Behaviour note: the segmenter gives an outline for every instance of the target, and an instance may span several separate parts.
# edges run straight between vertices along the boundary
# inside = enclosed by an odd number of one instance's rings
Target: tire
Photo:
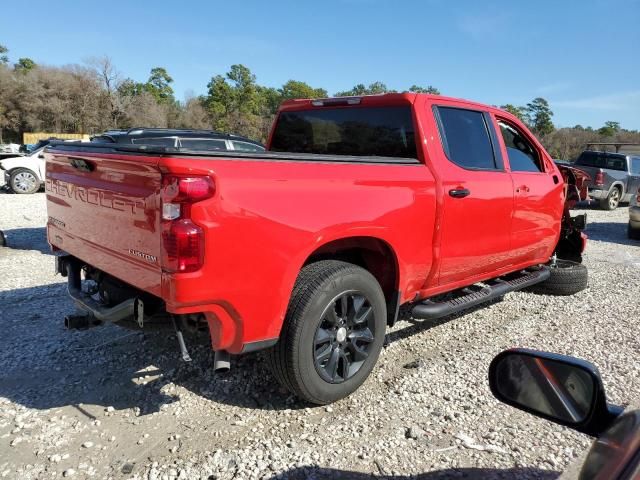
[[[631,224],[629,221],[627,230],[628,238],[631,239],[636,240],[640,240],[640,228],[633,228]]]
[[[9,186],[14,193],[19,194],[32,194],[37,192],[40,188],[40,181],[37,175],[32,171],[26,168],[17,168],[12,170],[10,175]]]
[[[557,295],[561,296],[572,295],[585,289],[588,284],[588,271],[585,265],[571,261],[562,259],[557,259],[554,266],[549,266],[551,275],[548,279],[538,284],[531,286],[530,290],[536,293],[550,295]]]
[[[604,210],[615,210],[618,206],[620,202],[621,198],[621,193],[620,188],[614,187],[606,198],[600,200],[600,208]]]
[[[316,262],[304,267],[300,273],[295,284],[278,344],[267,351],[267,361],[272,371],[281,384],[301,399],[311,403],[320,405],[332,403],[351,394],[364,382],[374,367],[384,342],[386,325],[386,306],[384,294],[376,279],[367,271],[355,265],[339,261],[330,260]],[[347,306],[345,315],[344,307],[345,301]]]
[[[0,247],[5,247],[6,245],[6,238],[3,232],[1,230],[0,233]]]

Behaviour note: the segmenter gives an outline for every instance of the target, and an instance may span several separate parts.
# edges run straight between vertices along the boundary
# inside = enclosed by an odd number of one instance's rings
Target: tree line
[[[330,96],[328,91],[297,80],[289,80],[279,88],[260,85],[251,70],[243,65],[232,65],[227,73],[212,76],[204,95],[189,95],[182,101],[176,99],[172,86],[173,80],[168,71],[161,67],[152,68],[146,81],[140,82],[122,75],[108,56],[92,58],[80,65],[56,66],[39,65],[30,58],[20,58],[11,64],[7,48],[0,44],[0,143],[10,141],[20,143],[23,132],[40,131],[93,134],[112,129],[138,127],[199,128],[230,132],[264,141],[278,107],[282,101],[297,98],[321,98]],[[604,141],[640,142],[640,132],[623,130],[617,122],[608,122],[600,129],[579,126],[556,129],[552,121],[553,112],[545,99],[537,98],[524,106],[505,105],[501,107],[522,119],[535,133],[554,157],[568,159],[576,157],[587,142]],[[369,84],[357,84],[350,90],[333,93],[337,96],[375,94],[393,92],[382,81]],[[437,87],[412,85],[405,92],[440,94]]]

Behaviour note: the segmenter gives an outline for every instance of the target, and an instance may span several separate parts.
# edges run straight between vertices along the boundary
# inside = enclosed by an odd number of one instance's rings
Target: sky
[[[176,97],[182,99],[188,94],[204,94],[211,76],[226,73],[232,64],[242,63],[251,69],[261,85],[278,87],[291,78],[335,93],[361,83],[384,82],[390,89],[405,90],[414,84],[436,86],[443,94],[495,105],[524,105],[539,95],[550,102],[556,126],[602,126],[605,121],[619,121],[623,128],[640,129],[640,0],[471,1],[435,0],[409,1],[388,0],[260,1],[247,0],[226,2],[199,0],[178,2],[112,0],[108,2],[55,0],[31,0],[27,3],[3,1],[0,43],[8,47],[11,62],[25,56],[48,66],[81,63],[93,56],[109,55],[123,76],[145,82],[152,67],[164,66],[173,78]]]

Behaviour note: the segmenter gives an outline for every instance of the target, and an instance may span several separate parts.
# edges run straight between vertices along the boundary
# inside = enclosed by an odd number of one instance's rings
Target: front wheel
[[[386,325],[386,307],[384,294],[376,279],[367,271],[355,265],[339,261],[330,260],[313,263],[303,268],[296,281],[279,341],[267,354],[268,362],[274,374],[285,387],[300,398],[315,404],[328,404],[347,396],[356,390],[366,379],[374,367],[383,345]]]
[[[32,194],[37,192],[40,187],[40,180],[34,172],[26,168],[17,168],[12,170],[10,176],[9,185],[12,191],[17,194]]]

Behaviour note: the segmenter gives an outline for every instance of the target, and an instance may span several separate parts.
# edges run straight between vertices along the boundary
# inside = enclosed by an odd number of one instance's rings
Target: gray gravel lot
[[[0,248],[0,366],[0,477],[27,479],[69,478],[202,479],[261,478],[395,478],[555,478],[591,443],[588,437],[535,418],[498,403],[489,392],[486,374],[491,359],[503,349],[520,345],[588,358],[600,368],[611,401],[625,405],[640,398],[640,350],[637,325],[640,300],[640,243],[626,239],[627,207],[610,212],[588,209],[590,243],[585,261],[590,270],[590,288],[572,297],[549,297],[520,292],[507,295],[502,302],[436,323],[401,321],[390,333],[390,342],[369,380],[356,394],[329,407],[306,407],[278,387],[258,353],[235,359],[231,374],[218,377],[211,372],[212,358],[205,340],[190,343],[194,361],[188,366],[179,361],[175,338],[163,332],[140,333],[109,326],[81,332],[65,332],[62,317],[73,311],[61,277],[53,275],[53,261],[44,238],[45,210],[43,193],[30,196],[0,194],[0,228],[8,235],[8,247]]]

